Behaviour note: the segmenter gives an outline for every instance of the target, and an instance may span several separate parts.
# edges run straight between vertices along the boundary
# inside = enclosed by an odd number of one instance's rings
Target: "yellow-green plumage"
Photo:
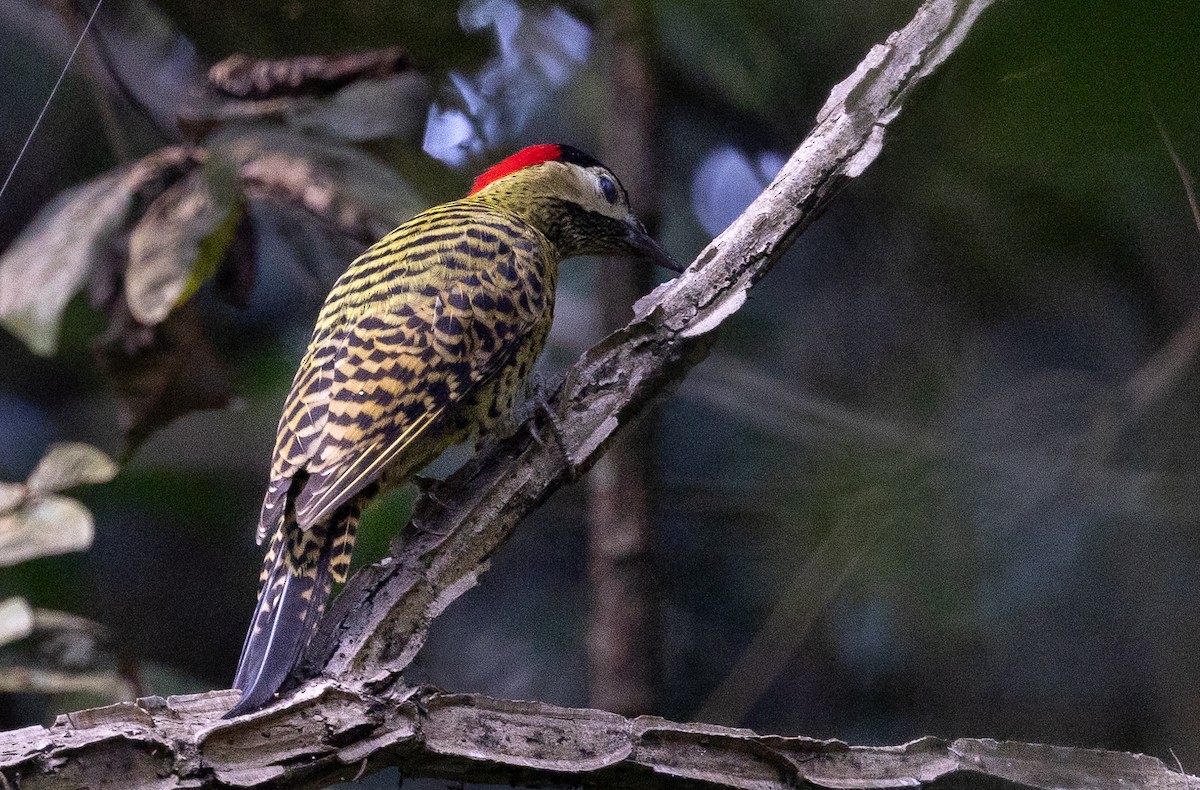
[[[544,345],[551,325],[560,258],[586,252],[653,250],[626,205],[594,200],[596,173],[612,176],[593,160],[566,147],[544,146],[574,154],[578,163],[550,160],[508,173],[465,198],[429,209],[391,232],[350,265],[329,293],[283,409],[257,539],[272,536],[262,569],[259,601],[234,684],[245,693],[229,716],[260,706],[282,685],[307,644],[333,583],[346,580],[360,510],[381,488],[403,483],[447,448],[473,433],[492,434],[510,421],[513,407]],[[639,229],[643,237],[630,242],[630,233]]]
[[[317,522],[390,466],[394,477],[406,478],[474,427],[489,429],[509,411],[518,388],[544,344],[552,317],[559,256],[544,235],[520,218],[483,204],[460,201],[433,208],[397,229],[352,264],[332,290],[318,320],[316,332],[298,372],[282,416],[260,536],[277,526],[270,510],[297,471],[305,468],[310,478],[296,502],[296,516],[303,529]]]

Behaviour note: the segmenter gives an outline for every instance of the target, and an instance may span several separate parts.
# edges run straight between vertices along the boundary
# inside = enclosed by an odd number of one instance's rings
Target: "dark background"
[[[659,714],[867,744],[899,743],[925,734],[992,737],[1177,755],[1191,773],[1200,765],[1200,509],[1196,505],[1200,435],[1194,340],[1179,336],[1182,373],[1139,414],[1127,408],[1130,383],[1200,307],[1200,235],[1154,115],[1188,166],[1200,166],[1200,19],[1194,4],[1003,0],[987,12],[958,54],[914,99],[876,162],[801,239],[724,328],[715,353],[660,411],[657,496],[664,663]],[[90,552],[28,563],[0,574],[0,590],[109,625],[119,651],[156,694],[225,686],[230,680],[254,594],[260,552],[251,539],[279,410],[327,283],[266,267],[246,312],[211,303],[209,327],[235,372],[236,408],[187,416],[150,438],[112,483],[80,491],[98,521]],[[834,84],[916,9],[914,1],[698,2],[650,3],[661,110],[661,238],[676,258],[689,261],[711,237],[697,216],[734,217],[757,183],[728,173],[709,189],[698,175],[724,146],[727,162],[791,154]],[[496,557],[490,573],[436,622],[415,678],[460,691],[586,705],[584,491],[578,485],[555,496]],[[436,99],[451,101],[447,72],[478,73],[498,51],[490,31],[463,32],[454,3],[165,0],[159,6],[210,61],[237,51],[268,58],[400,44],[420,58]],[[60,353],[43,359],[0,332],[0,479],[21,480],[51,440],[82,440],[119,451],[114,404],[87,350],[103,321],[80,299],[68,310]],[[85,75],[69,74],[0,205],[0,249],[58,192],[118,164]],[[595,151],[600,67],[593,55],[460,170],[422,154],[420,137],[370,143],[430,204],[461,195],[477,167],[527,143],[558,139]],[[48,94],[71,43],[0,17],[0,162],[7,171]],[[562,369],[596,334],[587,318],[604,277],[591,262],[566,264],[548,372]],[[369,513],[356,563],[378,556],[405,515],[412,491],[399,491]],[[3,724],[17,727],[96,700],[8,697]],[[761,679],[766,691],[742,712],[705,705],[732,671]],[[765,624],[789,641],[780,664],[738,661]],[[136,157],[163,144],[135,113],[117,106],[126,144]],[[561,7],[591,28],[605,16],[605,4],[566,3]]]

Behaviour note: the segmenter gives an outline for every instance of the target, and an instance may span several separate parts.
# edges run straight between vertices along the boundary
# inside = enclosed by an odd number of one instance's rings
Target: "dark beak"
[[[646,258],[653,263],[675,272],[682,273],[686,268],[674,260],[673,260],[649,234],[640,221],[633,220],[630,224],[626,240],[632,251]]]

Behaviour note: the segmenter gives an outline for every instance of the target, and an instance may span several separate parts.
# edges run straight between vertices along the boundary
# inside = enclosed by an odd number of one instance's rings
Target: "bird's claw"
[[[428,496],[438,504],[444,506],[443,502],[439,500],[436,494],[436,489],[442,485],[442,480],[433,477],[417,474],[411,476],[411,482],[417,487],[420,494]]]
[[[535,373],[532,378],[530,397],[533,407],[528,423],[530,433],[537,443],[548,450],[558,451],[571,480],[578,479],[577,469],[566,444],[560,416],[550,404],[547,397],[549,390],[540,374]],[[553,443],[547,441],[538,425],[539,415],[545,418],[546,426],[553,438]]]

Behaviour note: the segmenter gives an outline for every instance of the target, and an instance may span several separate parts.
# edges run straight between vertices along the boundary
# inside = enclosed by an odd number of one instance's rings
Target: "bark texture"
[[[655,712],[661,671],[660,591],[656,575],[657,523],[657,415],[652,412],[641,417],[635,430],[618,439],[593,466],[586,479],[588,502],[588,583],[591,599],[587,636],[589,704],[627,716]],[[658,102],[649,58],[651,21],[645,0],[612,0],[599,31],[605,45],[600,57],[605,85],[600,158],[622,177],[636,214],[654,231],[657,225],[660,184],[658,140]],[[629,319],[631,305],[654,284],[651,267],[608,257],[600,261],[594,297],[599,328],[605,335],[622,327]]]
[[[1090,790],[1101,787],[1135,787],[1150,790],[1187,790],[1200,779],[1171,771],[1158,759],[1142,755],[988,740],[924,738],[893,747],[860,747],[833,740],[759,735],[747,730],[700,724],[685,725],[650,716],[628,718],[600,710],[563,708],[536,702],[510,701],[419,687],[392,698],[356,694],[327,681],[307,686],[285,705],[230,721],[213,721],[235,699],[232,691],[163,699],[156,697],[61,716],[51,728],[32,727],[0,734],[0,766],[6,787],[159,790],[178,788],[316,788],[398,764],[405,775],[522,786],[555,785],[635,789],[713,787],[765,790],[802,787],[887,790],[891,788],[977,788]]]
[[[685,274],[663,285],[637,303],[634,320],[590,349],[569,371],[553,397],[563,449],[556,442],[538,443],[527,428],[478,456],[419,500],[411,528],[405,528],[390,557],[353,577],[328,613],[306,659],[307,671],[378,692],[392,686],[423,643],[428,625],[449,603],[475,584],[488,559],[508,538],[519,522],[556,490],[591,467],[618,433],[673,389],[709,352],[717,326],[745,303],[747,293],[850,179],[859,176],[881,151],[886,133],[914,89],[954,51],[991,0],[928,0],[906,26],[872,49],[852,74],[833,89],[812,130],[773,181],[744,213],[701,252]],[[543,415],[539,435],[551,436]]]

